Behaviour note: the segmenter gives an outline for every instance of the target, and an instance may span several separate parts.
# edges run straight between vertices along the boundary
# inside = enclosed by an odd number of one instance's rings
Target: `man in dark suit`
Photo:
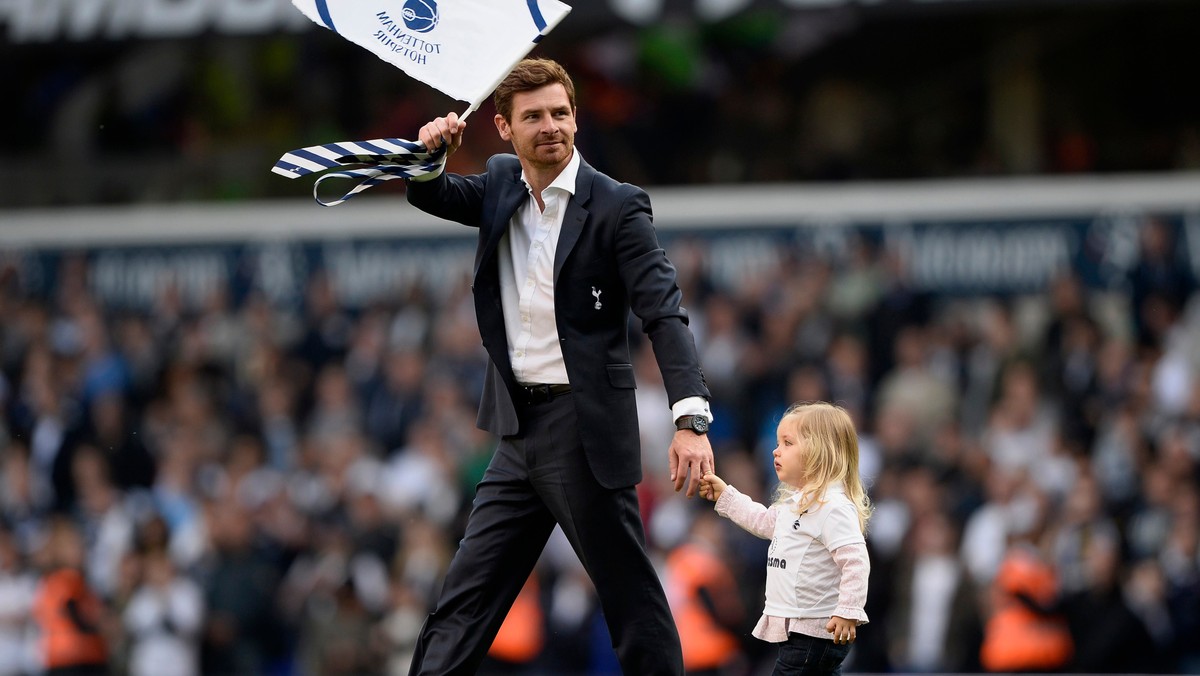
[[[714,466],[706,432],[711,416],[706,389],[673,267],[655,238],[648,195],[638,187],[619,183],[588,166],[574,148],[576,103],[573,82],[559,63],[527,58],[497,87],[495,125],[502,139],[511,142],[516,155],[492,156],[483,175],[440,174],[427,181],[409,181],[408,201],[426,212],[479,229],[473,289],[478,325],[489,359],[477,424],[501,439],[479,486],[462,543],[448,571],[441,596],[421,633],[410,674],[473,674],[556,525],[560,525],[595,584],[616,652],[626,675],[683,674],[679,640],[660,581],[647,555],[635,486],[641,479],[641,456],[627,322],[631,309],[650,338],[679,428],[667,452],[672,481],[691,498],[703,473]],[[446,144],[449,154],[460,146],[466,123],[452,113],[422,126],[418,138],[430,149]]]

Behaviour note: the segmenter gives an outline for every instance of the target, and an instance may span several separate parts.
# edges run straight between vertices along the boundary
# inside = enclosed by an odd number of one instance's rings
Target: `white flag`
[[[551,31],[572,8],[556,0],[292,0],[310,19],[374,53],[413,77],[457,99],[471,103],[473,109],[494,90],[499,83],[542,37]]]

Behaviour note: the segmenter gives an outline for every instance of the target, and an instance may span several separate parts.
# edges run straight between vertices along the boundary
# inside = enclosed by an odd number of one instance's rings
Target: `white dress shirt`
[[[574,194],[581,157],[576,148],[566,167],[541,193],[544,209],[540,209],[532,188],[524,172],[520,176],[529,194],[513,215],[499,245],[504,255],[499,256],[501,299],[510,360],[516,380],[523,384],[569,384],[554,314],[554,260],[567,204]],[[688,397],[672,405],[673,418],[688,414],[701,414],[712,419],[706,398]]]
[[[516,380],[523,384],[565,384],[569,382],[559,340],[554,312],[554,258],[567,204],[574,192],[581,156],[576,150],[564,170],[540,194],[545,207],[541,210],[524,172],[521,177],[529,194],[514,214],[500,242],[500,250],[508,253],[499,257],[501,296],[510,360]]]

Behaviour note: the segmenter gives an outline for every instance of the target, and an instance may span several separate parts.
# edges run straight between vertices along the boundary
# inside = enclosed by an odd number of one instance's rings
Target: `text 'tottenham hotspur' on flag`
[[[292,0],[293,4],[312,20],[376,54],[414,78],[439,90],[456,99],[477,105],[490,94],[516,63],[523,57],[571,11],[570,7],[556,0]]]

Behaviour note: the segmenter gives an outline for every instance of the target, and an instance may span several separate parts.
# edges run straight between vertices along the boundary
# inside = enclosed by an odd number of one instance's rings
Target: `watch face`
[[[696,416],[692,418],[691,425],[692,429],[699,433],[706,433],[709,428],[709,421],[705,418],[701,416]]]

